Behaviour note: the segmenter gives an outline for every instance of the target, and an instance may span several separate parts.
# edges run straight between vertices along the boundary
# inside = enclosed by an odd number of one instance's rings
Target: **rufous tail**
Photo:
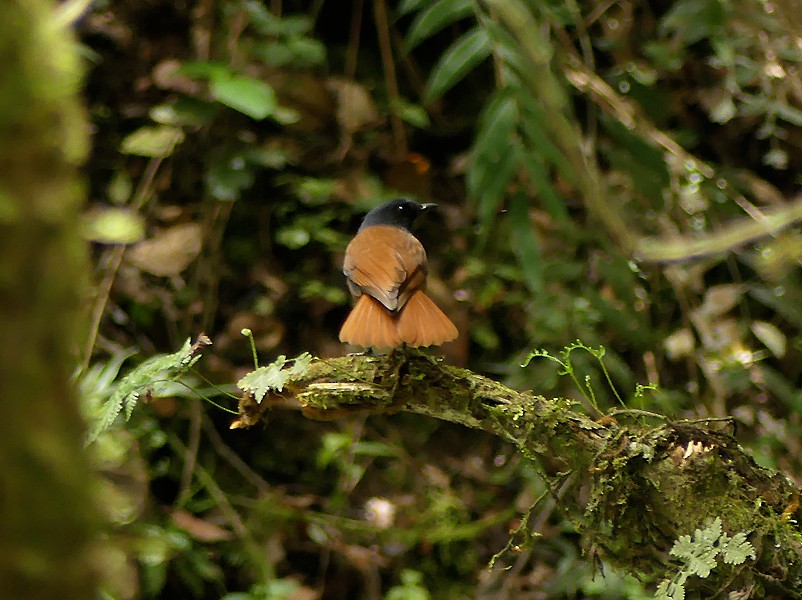
[[[457,338],[458,332],[451,320],[440,310],[424,291],[418,290],[408,299],[400,313],[396,315],[390,312],[378,301],[367,294],[362,294],[340,330],[339,338],[341,342],[380,349],[397,347],[404,343],[411,347],[439,345]]]
[[[394,348],[400,346],[402,342],[398,335],[396,319],[380,302],[367,294],[362,294],[340,330],[339,338],[341,342],[357,345],[367,348],[371,347],[379,349],[388,348]]]
[[[457,338],[458,333],[457,329],[450,319],[444,314],[423,290],[417,290],[406,302],[398,317],[397,324],[398,337],[403,342],[412,347],[439,345]]]

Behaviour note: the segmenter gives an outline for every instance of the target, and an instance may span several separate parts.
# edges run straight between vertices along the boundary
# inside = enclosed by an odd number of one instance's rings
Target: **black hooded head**
[[[420,204],[414,201],[406,199],[397,199],[388,202],[377,207],[370,211],[365,217],[360,227],[360,231],[367,227],[379,225],[392,226],[398,227],[406,230],[410,230],[414,222],[420,214],[437,206],[436,204]]]

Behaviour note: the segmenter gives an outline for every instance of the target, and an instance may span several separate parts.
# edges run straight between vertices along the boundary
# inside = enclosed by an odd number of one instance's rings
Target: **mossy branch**
[[[734,439],[728,422],[658,420],[658,426],[645,425],[642,413],[622,411],[595,421],[578,411],[578,403],[514,390],[468,370],[448,366],[430,357],[396,352],[384,357],[360,356],[313,360],[305,372],[290,377],[281,393],[269,394],[258,404],[249,393],[240,400],[240,417],[231,427],[246,427],[258,423],[273,406],[297,405],[311,419],[334,419],[357,413],[384,414],[407,411],[489,432],[514,443],[522,454],[539,462],[543,476],[553,489],[572,472],[572,492],[563,492],[561,504],[574,521],[587,551],[653,582],[670,575],[675,566],[668,552],[676,540],[719,517],[730,534],[744,533],[755,549],[757,558],[736,566],[723,564],[704,579],[696,578],[687,584],[689,589],[750,592],[744,598],[780,593],[789,598],[802,598],[802,537],[797,526],[799,508],[798,490],[784,475],[759,467]]]

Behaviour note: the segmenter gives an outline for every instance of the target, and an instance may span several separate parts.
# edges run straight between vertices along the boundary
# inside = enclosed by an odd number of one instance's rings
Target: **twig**
[[[364,7],[364,0],[356,0],[353,6],[351,18],[351,27],[349,35],[349,42],[346,57],[344,72],[345,77],[348,81],[352,81],[355,77],[358,58],[360,42],[360,37]]]
[[[191,483],[197,460],[197,456],[200,444],[201,432],[201,424],[203,417],[200,400],[196,398],[190,398],[190,417],[189,438],[186,451],[184,455],[184,461],[180,486],[178,496],[178,504],[183,505],[189,498],[191,494]]]
[[[85,372],[88,368],[98,335],[100,326],[111,291],[112,286],[122,261],[126,246],[118,243],[111,251],[110,265],[100,287],[101,293],[92,309],[89,333],[85,348],[80,373]],[[132,199],[131,206],[136,212],[140,211],[149,197],[153,181],[163,158],[157,157],[149,161],[142,176],[138,187]]]
[[[267,494],[270,490],[270,485],[246,463],[228,446],[225,443],[214,425],[208,417],[203,416],[202,421],[202,428],[218,455],[224,459],[258,490],[262,494]]]
[[[390,101],[391,112],[390,119],[393,131],[395,158],[400,159],[408,154],[408,145],[402,120],[398,114],[398,108],[400,104],[400,95],[398,87],[393,57],[386,4],[385,0],[374,0],[374,16],[379,40],[385,83]]]

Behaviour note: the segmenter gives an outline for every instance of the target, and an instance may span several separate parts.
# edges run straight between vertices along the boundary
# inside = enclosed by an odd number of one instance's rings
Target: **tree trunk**
[[[78,234],[78,213],[84,194],[78,170],[88,147],[87,124],[78,99],[80,75],[76,44],[66,24],[58,25],[53,1],[45,0],[5,0],[0,3],[0,265],[0,594],[3,598],[48,599],[94,598],[96,581],[90,553],[97,513],[92,501],[93,482],[82,444],[83,424],[79,416],[70,375],[76,361],[70,350],[77,347],[79,303],[85,298],[86,249]]]

